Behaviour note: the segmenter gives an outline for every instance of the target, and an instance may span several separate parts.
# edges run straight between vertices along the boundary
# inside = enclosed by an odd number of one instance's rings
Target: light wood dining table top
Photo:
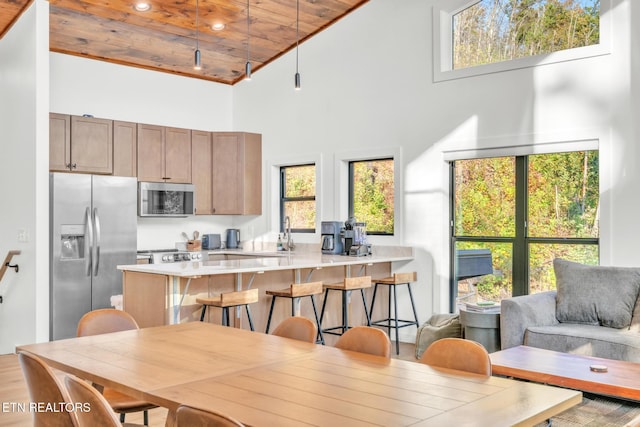
[[[173,410],[181,404],[227,413],[250,426],[299,426],[303,425],[334,426],[442,426],[446,425],[469,426],[535,425],[579,403],[583,394],[576,391],[496,377],[488,378],[458,371],[433,368],[417,362],[390,359],[233,328],[198,322],[180,324],[20,346],[16,350],[33,352],[55,368]]]

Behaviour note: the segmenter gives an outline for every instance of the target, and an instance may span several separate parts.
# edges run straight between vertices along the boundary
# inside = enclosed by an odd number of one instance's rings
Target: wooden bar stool
[[[374,307],[378,286],[381,285],[389,286],[388,303],[388,318],[378,320],[370,322],[372,326],[386,327],[388,330],[388,335],[391,336],[391,328],[395,329],[396,341],[396,354],[399,354],[399,350],[398,329],[412,325],[419,326],[417,314],[411,288],[411,283],[417,281],[417,276],[416,272],[409,272],[405,273],[396,273],[391,277],[380,279],[375,279],[375,285],[369,314],[371,317]],[[409,293],[412,308],[415,320],[402,320],[398,319],[397,298],[396,288],[400,285],[407,285]],[[392,298],[394,304],[393,317],[391,317],[391,304]]]
[[[287,298],[291,299],[291,315],[294,316],[296,315],[295,303],[304,297],[310,297],[315,318],[316,324],[318,328],[318,342],[324,344],[324,338],[322,333],[320,320],[317,311],[314,296],[323,292],[323,282],[310,282],[308,283],[292,283],[289,288],[278,290],[267,290],[266,294],[272,296],[271,304],[265,333],[269,334],[270,325],[272,318],[273,311],[275,303],[277,297]]]
[[[367,310],[366,297],[365,299],[364,289],[371,287],[371,276],[362,276],[360,277],[351,277],[345,278],[343,282],[339,283],[323,285],[325,292],[320,320],[320,324],[322,324],[328,295],[330,290],[342,291],[342,324],[338,326],[322,329],[322,332],[334,335],[342,335],[350,328],[348,314],[348,298],[352,290],[360,290],[364,306],[364,310],[367,320],[367,326],[371,326],[370,316]],[[336,330],[340,330],[340,332],[336,332]]]
[[[196,302],[203,305],[201,314],[200,321],[204,321],[204,319],[207,307],[210,306],[222,308],[222,324],[225,326],[229,326],[229,308],[234,307],[241,306],[245,307],[251,331],[254,331],[254,327],[249,304],[258,303],[259,289],[251,289],[249,290],[223,293],[215,297],[207,298],[197,298]]]

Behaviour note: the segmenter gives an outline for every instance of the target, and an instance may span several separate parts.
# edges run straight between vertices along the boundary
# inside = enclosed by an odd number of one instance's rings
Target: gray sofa
[[[604,358],[640,362],[640,304],[638,300],[640,292],[640,268],[589,266],[557,259],[554,263],[557,290],[506,299],[501,302],[501,345],[503,349],[519,345],[525,345],[562,352],[594,356]]]

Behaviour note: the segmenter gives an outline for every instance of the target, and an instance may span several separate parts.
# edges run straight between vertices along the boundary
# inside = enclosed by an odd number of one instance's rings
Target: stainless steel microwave
[[[138,182],[138,215],[142,217],[186,217],[195,213],[195,186],[191,184],[165,183],[150,182]]]

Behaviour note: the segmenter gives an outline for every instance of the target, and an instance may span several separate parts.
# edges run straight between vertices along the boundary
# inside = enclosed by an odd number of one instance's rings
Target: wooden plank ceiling
[[[247,34],[247,0],[198,0],[198,44],[202,59],[202,70],[193,70],[196,41],[196,0],[146,0],[152,7],[147,13],[134,10],[134,0],[50,0],[50,51],[74,55],[126,65],[198,78],[232,85],[244,78],[248,51],[253,73],[296,46],[296,0],[250,0],[249,7],[250,17],[249,38]],[[301,42],[329,26],[369,0],[299,0],[299,36]],[[0,37],[6,32],[32,0],[2,0],[0,4]],[[211,27],[218,23],[224,24],[224,29],[217,31]]]

